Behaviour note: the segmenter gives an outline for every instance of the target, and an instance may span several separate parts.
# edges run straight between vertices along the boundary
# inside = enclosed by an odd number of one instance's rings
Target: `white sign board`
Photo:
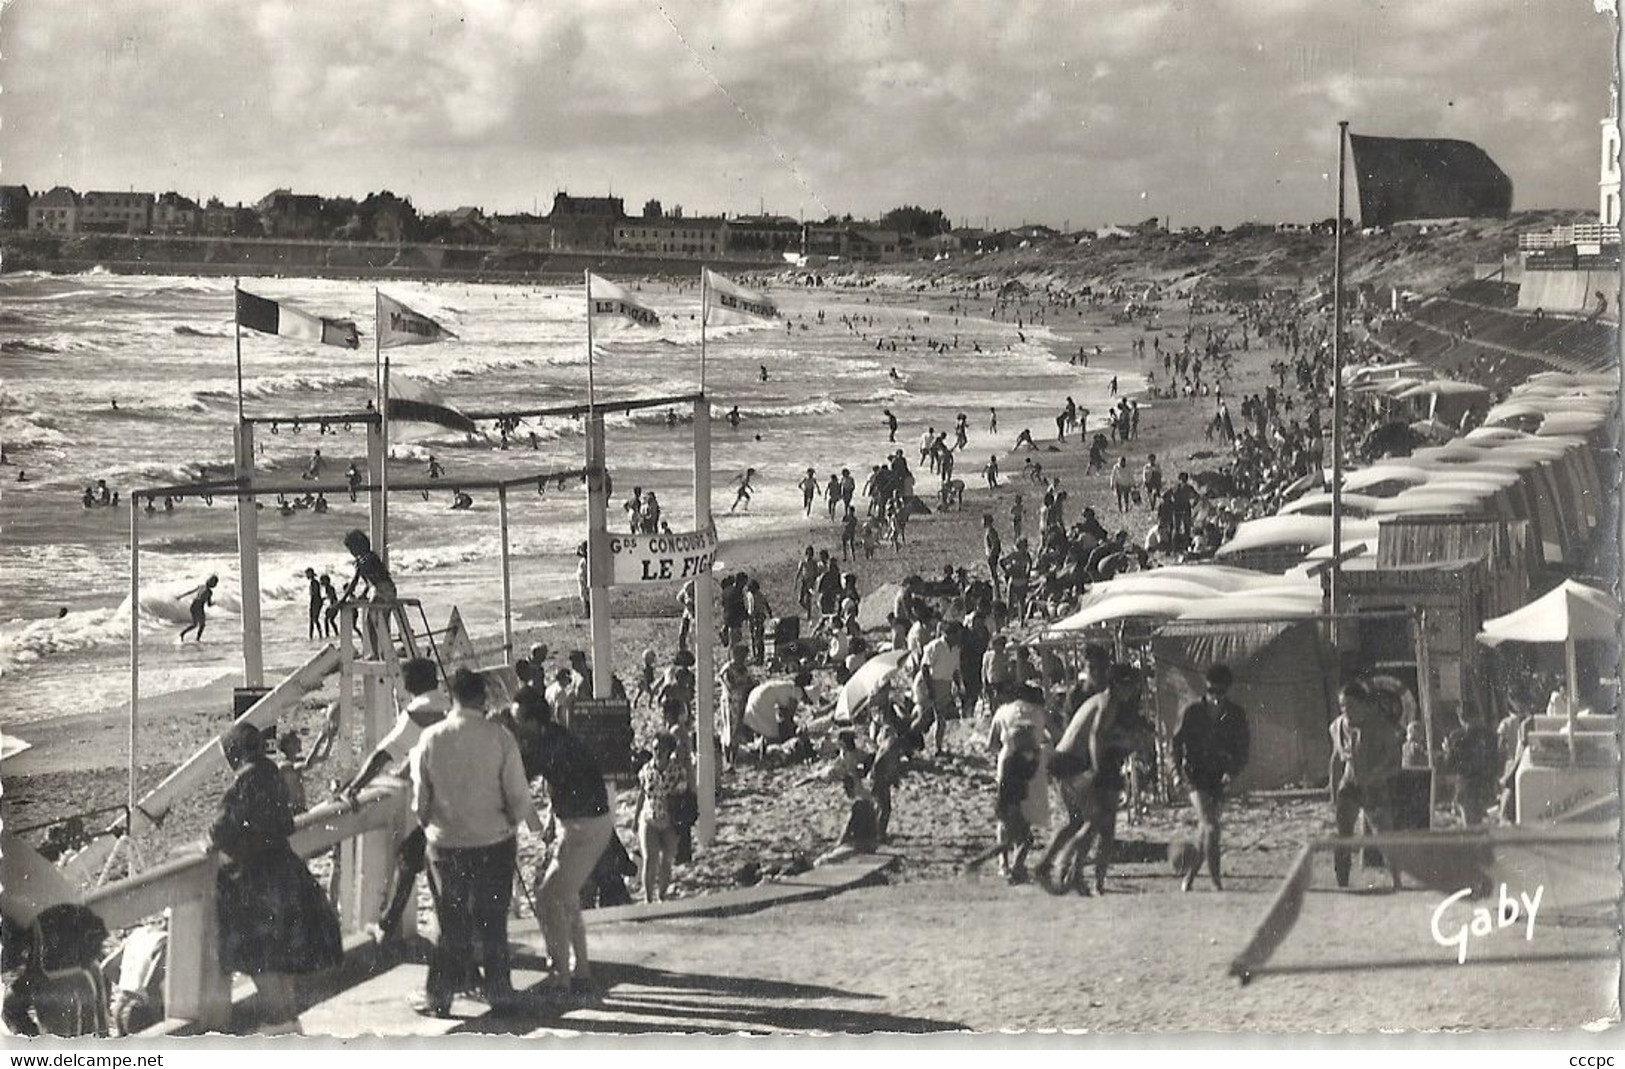
[[[682,582],[711,571],[718,544],[714,523],[709,529],[699,532],[647,535],[606,534],[608,554],[613,562],[612,585],[635,585],[653,583]]]

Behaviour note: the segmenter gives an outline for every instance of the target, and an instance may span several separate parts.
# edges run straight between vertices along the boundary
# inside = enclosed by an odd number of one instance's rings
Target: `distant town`
[[[953,225],[943,212],[908,205],[894,209],[877,220],[856,220],[847,215],[809,223],[779,214],[686,216],[679,205],[666,210],[659,200],[649,199],[637,215],[628,215],[622,197],[555,194],[549,213],[488,214],[476,206],[423,214],[407,199],[385,190],[359,200],[275,190],[253,204],[228,205],[213,197],[203,204],[178,192],[77,191],[62,185],[34,194],[24,185],[0,185],[0,230],[48,235],[113,235],[133,237],[255,239],[614,253],[673,258],[715,257],[777,261],[796,256],[881,263],[1063,243],[1079,244],[1162,229],[1155,217],[1135,224],[1073,230],[1032,223],[1006,229]],[[1244,229],[1331,232],[1336,223],[1329,219],[1319,223],[1243,224]],[[1186,227],[1182,232],[1218,236],[1225,228]]]

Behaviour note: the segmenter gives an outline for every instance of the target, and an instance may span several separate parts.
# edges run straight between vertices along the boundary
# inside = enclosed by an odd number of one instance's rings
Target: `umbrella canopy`
[[[1147,593],[1129,593],[1105,599],[1057,623],[1051,630],[1058,631],[1082,630],[1121,620],[1136,619],[1154,619],[1163,620],[1176,618],[1196,603],[1223,595],[1208,589],[1200,596]]]
[[[1620,616],[1620,603],[1609,594],[1572,580],[1567,580],[1554,590],[1514,611],[1485,622],[1477,641],[1492,647],[1506,641],[1537,643],[1563,643],[1571,641],[1604,640],[1617,638]]]
[[[1606,413],[1579,411],[1573,412],[1555,412],[1549,415],[1543,420],[1537,433],[1542,437],[1575,434],[1586,435],[1594,432],[1610,420]]]
[[[885,626],[887,622],[887,617],[901,588],[901,584],[893,582],[883,584],[861,598],[858,613],[858,626],[866,631]]]
[[[1115,583],[1124,583],[1136,578],[1176,578],[1196,583],[1216,591],[1224,592],[1251,587],[1266,581],[1274,581],[1275,576],[1255,570],[1206,562],[1193,563],[1160,567],[1151,572],[1111,581]]]
[[[31,748],[32,744],[14,735],[0,735],[0,763]]]
[[[1218,556],[1227,556],[1255,549],[1296,546],[1313,547],[1332,540],[1332,521],[1330,516],[1294,515],[1264,517],[1244,522],[1238,527],[1236,537],[1218,549]],[[1375,537],[1375,522],[1344,517],[1343,530],[1345,538]]]
[[[846,683],[837,698],[836,711],[837,716],[851,717],[860,711],[874,693],[898,672],[902,663],[908,656],[908,651],[904,649],[878,654],[863,664]]]

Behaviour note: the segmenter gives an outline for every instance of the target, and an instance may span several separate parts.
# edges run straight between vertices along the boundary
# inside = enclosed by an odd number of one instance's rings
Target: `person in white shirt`
[[[439,688],[438,670],[434,661],[417,657],[402,666],[403,687],[411,697],[400,711],[390,732],[380,741],[356,775],[339,790],[339,799],[354,807],[360,790],[391,764],[404,773],[407,759],[425,729],[443,720],[449,708],[446,698]],[[402,841],[398,851],[391,892],[375,933],[379,940],[392,939],[397,933],[408,902],[415,900],[414,887],[416,876],[425,869],[426,840],[421,827],[415,827]],[[431,879],[431,893],[438,897],[438,890]]]
[[[945,620],[940,624],[940,635],[923,646],[921,661],[929,677],[935,724],[934,735],[936,752],[940,754],[944,748],[947,719],[961,708],[960,693],[962,688],[960,646],[963,635],[963,625],[957,621]]]
[[[483,677],[463,667],[451,679],[452,708],[444,720],[425,729],[411,753],[413,808],[427,839],[430,864],[440,888],[436,902],[439,933],[427,976],[425,997],[413,1005],[422,1014],[443,1017],[477,947],[479,951],[485,995],[498,1010],[513,999],[506,923],[517,856],[516,827],[522,823],[539,835],[543,827],[530,794],[516,740],[509,730],[486,716],[486,689]]]

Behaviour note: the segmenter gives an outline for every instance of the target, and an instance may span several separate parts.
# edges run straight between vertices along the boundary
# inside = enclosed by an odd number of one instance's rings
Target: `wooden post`
[[[1418,687],[1418,702],[1425,732],[1430,778],[1428,819],[1430,828],[1437,800],[1438,782],[1438,772],[1435,762],[1435,732],[1433,720],[1432,671],[1427,630],[1427,612],[1419,609],[1414,617]]]
[[[220,1031],[229,1025],[231,1010],[231,979],[222,969],[218,954],[216,895],[208,893],[183,897],[170,907],[169,929],[165,987],[165,1010],[166,1016],[193,1021],[204,1031]]]
[[[256,687],[263,685],[262,622],[260,608],[260,589],[257,542],[258,524],[257,498],[250,494],[236,497],[239,560],[240,612],[243,650],[244,686]],[[254,424],[241,420],[235,428],[235,476],[240,479],[254,480]]]
[[[503,627],[504,643],[504,661],[511,665],[514,660],[514,646],[511,580],[511,552],[507,486],[500,486],[498,490]]]
[[[130,544],[130,626],[129,647],[130,669],[130,704],[128,737],[127,834],[131,841],[135,842],[138,793],[138,734],[140,686],[139,679],[139,626],[140,604],[139,559],[139,495],[133,494],[129,498],[130,510],[129,536]]]
[[[716,748],[715,656],[716,634],[713,612],[713,574],[709,567],[695,576],[696,728],[696,791],[698,798],[698,819],[694,834],[695,845],[706,848],[714,841],[716,830],[717,759]],[[711,529],[710,401],[702,395],[694,401],[694,506],[696,530],[702,532]]]
[[[385,536],[383,507],[384,491],[382,487],[383,471],[387,449],[383,437],[384,431],[380,420],[369,423],[367,433],[367,454],[369,493],[370,539],[375,550],[379,550],[383,544]]]
[[[607,499],[604,426],[602,414],[595,411],[588,415],[587,452],[588,484],[588,583],[587,602],[590,619],[594,698],[607,698],[611,695],[610,676],[612,671],[611,636],[608,601],[608,588],[612,580],[613,561],[607,557]]]

